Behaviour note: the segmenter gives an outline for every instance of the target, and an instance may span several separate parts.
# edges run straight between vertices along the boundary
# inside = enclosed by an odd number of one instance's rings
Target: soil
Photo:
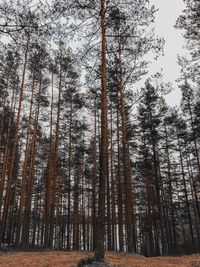
[[[55,251],[35,252],[21,252],[10,251],[6,252],[0,252],[0,267],[76,267],[79,261],[84,258],[92,257],[94,255],[92,253],[80,252],[60,252]],[[166,257],[146,258],[142,256],[123,253],[106,252],[106,261],[109,266],[118,267],[200,267],[200,254],[195,254],[190,256],[172,257]]]

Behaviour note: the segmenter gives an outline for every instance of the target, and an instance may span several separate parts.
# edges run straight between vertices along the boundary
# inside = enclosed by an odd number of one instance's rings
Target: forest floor
[[[92,253],[76,252],[59,252],[47,251],[45,252],[14,252],[0,253],[0,267],[76,267],[81,258],[86,258],[92,256]],[[190,256],[172,257],[166,257],[146,258],[142,256],[137,255],[133,255],[121,253],[106,252],[106,261],[110,266],[117,267],[180,267],[200,267],[200,254],[195,254]]]

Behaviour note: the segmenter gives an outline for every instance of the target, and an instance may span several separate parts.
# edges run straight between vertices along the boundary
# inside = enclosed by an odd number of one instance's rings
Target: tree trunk
[[[131,176],[129,162],[129,154],[127,141],[126,126],[125,110],[124,91],[123,77],[122,64],[122,50],[121,39],[119,36],[119,64],[120,86],[120,108],[121,122],[122,136],[123,158],[123,170],[124,174],[125,194],[125,202],[126,226],[127,242],[127,246],[128,252],[135,252],[134,231],[134,226],[132,222],[133,210],[132,188],[131,180]]]
[[[105,253],[104,249],[105,233],[105,187],[108,177],[108,132],[107,109],[107,93],[106,86],[107,80],[106,57],[106,29],[105,4],[105,0],[101,0],[100,3],[101,8],[100,12],[101,28],[101,38],[102,38],[101,42],[102,46],[101,57],[101,135],[100,158],[99,184],[98,208],[98,212],[96,224],[95,243],[96,241],[95,252],[95,259],[99,261],[103,261]]]
[[[4,204],[2,219],[0,225],[0,248],[2,245],[2,239],[4,236],[5,231],[7,223],[7,219],[9,210],[10,196],[11,187],[13,174],[14,165],[16,154],[17,145],[18,137],[19,126],[21,115],[22,101],[23,103],[24,88],[25,78],[27,61],[28,53],[29,41],[27,41],[27,45],[26,47],[24,63],[22,76],[22,80],[20,88],[20,94],[19,99],[18,110],[17,114],[15,132],[13,146],[12,154],[9,172],[8,173],[8,177],[6,193],[5,197]]]
[[[25,201],[25,197],[27,186],[28,165],[28,161],[30,149],[30,136],[31,126],[32,114],[33,100],[35,83],[35,79],[33,76],[33,81],[31,94],[30,105],[29,114],[29,118],[27,128],[26,142],[23,169],[22,182],[20,198],[20,202],[18,218],[17,227],[16,237],[15,244],[17,248],[20,244],[20,239],[22,226],[22,222],[24,213]]]

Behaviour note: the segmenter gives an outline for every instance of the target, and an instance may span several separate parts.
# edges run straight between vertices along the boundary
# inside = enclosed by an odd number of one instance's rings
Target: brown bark
[[[54,151],[53,155],[54,155],[53,159],[52,176],[52,181],[51,185],[52,185],[51,189],[50,208],[50,219],[49,238],[49,244],[51,248],[53,244],[54,220],[56,203],[55,203],[57,187],[58,180],[57,182],[58,176],[58,151],[59,145],[60,139],[59,141],[60,127],[60,112],[61,100],[62,80],[62,67],[60,62],[59,79],[59,86],[58,99],[57,110],[56,129],[56,134]]]
[[[123,217],[123,190],[123,181],[121,173],[121,162],[120,157],[121,159],[120,141],[120,134],[119,123],[120,125],[119,118],[119,107],[117,110],[117,179],[118,191],[117,189],[118,195],[118,229],[119,247],[119,251],[123,251],[124,249],[124,239],[123,226],[124,222]],[[118,98],[118,93],[117,96]]]
[[[92,245],[93,251],[95,248],[95,237],[96,219],[96,188],[97,164],[97,144],[96,146],[97,140],[97,126],[96,109],[96,105],[94,108],[94,129],[93,146],[93,157],[92,182]]]
[[[5,180],[6,172],[8,168],[9,151],[9,147],[10,143],[12,144],[10,139],[11,139],[12,118],[12,114],[10,114],[10,116],[8,120],[8,126],[6,134],[6,143],[5,145],[3,157],[2,170],[0,182],[0,219],[1,217],[2,205],[3,193],[5,184]],[[13,111],[15,110],[14,101],[15,96],[16,92],[15,93],[15,88],[13,88],[12,96],[11,101],[11,111]],[[2,125],[3,123],[3,116],[2,118]],[[1,151],[0,153],[1,155]],[[2,136],[1,137],[2,139]]]
[[[47,247],[52,248],[53,242],[54,224],[55,204],[55,200],[57,185],[58,163],[58,149],[59,143],[60,121],[60,110],[61,100],[62,78],[62,67],[60,62],[59,79],[59,87],[57,107],[56,131],[55,143],[53,147],[52,142],[52,122],[53,102],[51,105],[51,112],[50,133],[50,149],[47,170],[46,192],[45,197],[45,229],[44,246]],[[52,103],[53,101],[53,83],[52,85]],[[52,77],[52,84],[53,82],[53,75]]]
[[[100,158],[99,182],[98,210],[98,213],[96,222],[95,243],[96,241],[95,252],[95,256],[96,260],[101,261],[104,259],[105,251],[104,252],[105,230],[105,187],[108,177],[108,133],[107,110],[107,95],[106,84],[107,80],[106,57],[106,31],[105,4],[105,0],[100,0],[100,7],[101,35],[101,39],[102,37],[101,43],[102,47],[101,54],[101,135]]]
[[[3,214],[0,226],[0,248],[2,245],[2,239],[4,235],[7,223],[7,220],[9,209],[10,194],[12,181],[13,172],[14,164],[16,153],[18,137],[19,126],[21,115],[22,101],[23,103],[24,88],[25,78],[27,61],[28,53],[29,41],[27,41],[27,44],[25,54],[24,64],[23,68],[22,79],[20,89],[20,94],[19,99],[18,110],[17,114],[15,132],[13,146],[12,154],[11,159],[10,168],[8,173],[8,177],[6,193],[4,203]]]
[[[26,188],[27,184],[28,165],[28,160],[30,149],[30,138],[31,124],[32,114],[33,100],[35,83],[35,79],[33,76],[33,82],[32,86],[30,103],[29,114],[29,118],[27,128],[26,142],[25,153],[24,163],[23,167],[22,184],[20,196],[20,201],[18,218],[17,227],[16,238],[15,245],[18,246],[19,246],[20,242],[21,231],[22,227],[22,222],[24,213],[25,201]]]
[[[31,151],[30,168],[29,181],[27,185],[26,200],[24,214],[23,230],[22,235],[22,245],[25,247],[27,247],[29,243],[29,231],[30,225],[31,207],[32,199],[33,189],[35,174],[35,168],[36,152],[36,148],[37,136],[39,120],[40,110],[41,105],[40,101],[41,93],[41,81],[40,79],[40,84],[38,96],[39,98],[36,114],[35,113],[34,131],[31,146]]]
[[[72,102],[70,104],[70,110],[69,127],[69,143],[68,157],[69,161],[68,170],[68,199],[67,216],[67,250],[70,250],[71,246],[70,241],[71,236],[70,233],[71,215],[71,182],[72,160],[72,121],[73,117],[72,110],[73,109]]]
[[[45,201],[44,220],[44,246],[47,247],[48,247],[49,239],[49,233],[50,215],[50,206],[51,188],[51,182],[52,168],[53,156],[52,151],[53,133],[53,112],[54,96],[53,98],[54,92],[54,77],[53,72],[51,78],[52,78],[51,83],[52,81],[51,88],[51,106],[50,125],[50,138],[49,153],[47,165],[47,173],[46,184]]]
[[[126,226],[127,242],[127,246],[128,252],[133,252],[135,251],[134,232],[134,227],[132,219],[133,213],[133,198],[132,191],[131,174],[130,169],[129,154],[127,141],[126,126],[125,110],[124,91],[123,77],[122,68],[122,49],[121,38],[119,38],[119,64],[120,86],[120,108],[121,122],[122,136],[123,158],[123,170],[124,174],[125,196],[125,202]]]
[[[111,174],[111,200],[112,222],[112,244],[111,249],[116,251],[117,249],[116,234],[117,236],[116,229],[116,218],[115,201],[115,188],[114,179],[113,162],[113,134],[112,136],[113,130],[113,116],[112,105],[111,107],[111,115],[110,130],[111,134],[110,135],[110,158],[111,164],[110,162]]]

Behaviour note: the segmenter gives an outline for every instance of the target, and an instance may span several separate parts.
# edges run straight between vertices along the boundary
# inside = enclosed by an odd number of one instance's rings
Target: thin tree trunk
[[[169,147],[168,134],[166,124],[165,127],[165,139],[166,145],[167,163],[167,171],[169,186],[169,190],[170,206],[172,222],[173,241],[173,249],[172,253],[175,254],[177,251],[177,237],[175,225],[175,214],[173,200],[173,194],[172,187],[173,189],[171,174],[171,167],[170,160]]]
[[[70,233],[71,217],[71,177],[72,153],[72,101],[70,104],[70,110],[69,127],[69,143],[68,158],[69,162],[68,167],[68,200],[67,217],[67,250],[70,250],[71,246],[70,241],[71,237]]]
[[[12,121],[12,113],[11,113],[10,114],[8,121],[8,126],[6,136],[6,142],[4,150],[3,162],[2,166],[2,170],[0,182],[0,219],[1,217],[2,206],[3,194],[5,184],[5,180],[6,172],[8,167],[9,153],[9,145],[11,141],[10,139],[11,135],[11,131]],[[11,103],[11,112],[13,111],[14,111],[15,108],[14,103],[15,93],[16,93],[14,89],[13,88]],[[3,117],[2,119],[2,124],[3,122]]]
[[[25,247],[27,247],[29,243],[29,236],[30,224],[31,208],[32,198],[34,182],[35,174],[35,168],[36,152],[36,148],[37,136],[39,120],[40,110],[41,104],[40,100],[41,94],[41,84],[40,86],[38,95],[39,99],[38,105],[35,117],[34,130],[32,142],[31,147],[31,152],[30,167],[29,182],[27,188],[26,197],[26,201],[24,215],[24,222],[22,236],[22,242]]]
[[[121,172],[120,157],[121,157],[120,144],[120,138],[119,119],[119,108],[117,108],[117,173],[118,195],[118,228],[119,246],[119,251],[123,251],[124,249],[124,243],[123,225],[123,184]]]
[[[113,164],[113,116],[112,105],[111,108],[111,114],[110,131],[111,132],[110,139],[110,155],[111,167],[110,165],[111,171],[111,201],[112,219],[112,245],[111,249],[116,251],[117,250],[116,237],[116,218],[115,201],[115,188],[114,181]]]
[[[121,120],[122,136],[123,158],[123,170],[124,174],[125,194],[125,202],[126,226],[127,242],[127,246],[128,252],[135,252],[134,231],[134,226],[132,222],[133,210],[132,188],[131,179],[131,175],[129,165],[129,154],[127,141],[126,126],[125,112],[124,91],[123,77],[122,64],[122,49],[121,38],[119,37],[119,64],[120,86],[120,110]]]
[[[30,149],[30,136],[31,126],[32,114],[33,100],[35,85],[35,79],[33,76],[33,81],[31,94],[30,105],[29,114],[29,118],[27,128],[26,143],[23,169],[22,182],[20,198],[20,202],[18,218],[17,228],[15,245],[18,247],[20,244],[20,239],[22,226],[22,222],[24,213],[25,202],[25,198],[27,183],[28,165],[28,161]],[[40,87],[41,89],[41,85],[40,83]]]
[[[96,185],[97,167],[97,144],[96,146],[97,140],[97,128],[96,110],[96,106],[95,104],[94,111],[94,129],[93,146],[93,157],[92,182],[92,245],[93,251],[95,248],[95,237],[96,219]]]
[[[54,77],[53,72],[51,78],[52,78],[51,83],[51,103],[50,122],[50,134],[49,149],[49,153],[47,165],[46,185],[45,200],[44,220],[44,246],[47,247],[48,247],[49,243],[49,235],[50,215],[50,208],[51,186],[52,165],[52,160],[53,162],[52,155],[53,157],[52,152],[53,132],[53,114],[54,94]]]
[[[106,85],[107,80],[106,57],[106,22],[105,11],[106,13],[105,4],[105,0],[100,0],[100,10],[101,32],[101,36],[102,40],[101,42],[102,46],[101,55],[101,109],[101,135],[100,158],[99,184],[98,208],[98,213],[96,222],[95,243],[96,241],[95,252],[95,256],[96,260],[101,261],[104,259],[105,253],[104,249],[105,233],[105,186],[109,175],[108,174],[108,132],[107,109],[107,94]]]
[[[17,144],[18,138],[19,125],[21,116],[21,111],[23,99],[24,92],[24,88],[26,69],[28,53],[29,41],[27,41],[27,44],[25,54],[24,64],[23,69],[22,80],[20,88],[20,92],[18,109],[16,121],[15,133],[14,138],[12,154],[9,172],[8,173],[8,177],[6,193],[4,203],[3,214],[2,219],[0,225],[0,248],[2,245],[2,239],[4,236],[7,223],[8,214],[9,210],[10,194],[14,165],[14,163],[16,155]]]
[[[50,222],[49,243],[51,248],[53,244],[54,220],[54,218],[55,210],[56,202],[55,204],[57,186],[58,180],[57,182],[58,170],[58,150],[60,139],[59,141],[60,127],[60,114],[61,100],[62,80],[62,66],[60,62],[59,79],[59,86],[58,91],[59,89],[58,96],[57,112],[56,129],[56,135],[55,142],[54,155],[52,173],[52,185],[51,192],[50,211]]]
[[[192,245],[195,251],[195,245],[193,229],[191,215],[189,204],[188,194],[187,190],[187,186],[185,176],[185,174],[183,162],[183,158],[181,150],[181,146],[178,130],[177,131],[177,137],[179,152],[181,168],[182,179],[183,179],[184,192],[186,204],[186,207],[188,215],[189,225],[190,233],[191,237]]]

